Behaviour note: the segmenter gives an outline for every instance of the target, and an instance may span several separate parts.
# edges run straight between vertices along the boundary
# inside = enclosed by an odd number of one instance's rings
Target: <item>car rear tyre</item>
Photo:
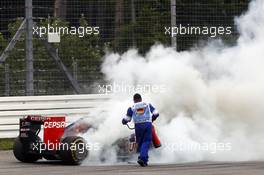
[[[65,164],[74,165],[78,165],[82,163],[84,159],[88,156],[88,151],[86,148],[86,144],[85,140],[81,137],[75,136],[70,136],[63,139],[59,154],[62,160]]]
[[[35,162],[43,157],[40,157],[42,156],[32,153],[30,153],[30,143],[23,143],[19,137],[17,137],[14,142],[13,149],[13,153],[17,160],[21,161],[22,162],[30,163]]]

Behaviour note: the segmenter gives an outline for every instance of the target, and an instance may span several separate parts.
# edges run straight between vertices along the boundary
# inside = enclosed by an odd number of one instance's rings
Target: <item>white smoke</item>
[[[219,40],[208,43],[205,47],[177,53],[174,49],[155,44],[145,56],[139,55],[137,50],[132,49],[121,55],[112,53],[106,55],[102,67],[102,71],[109,82],[124,83],[135,86],[139,84],[165,85],[165,92],[157,93],[142,93],[144,100],[152,103],[160,111],[160,117],[156,122],[160,138],[164,146],[150,152],[151,162],[157,162],[204,161],[208,160],[225,161],[259,160],[264,158],[264,42],[264,0],[257,0],[251,2],[247,13],[235,19],[240,35],[236,45],[231,47],[226,46]],[[132,94],[116,92],[112,95],[109,105],[101,107],[107,112],[103,114],[94,113],[98,120],[98,130],[87,133],[88,140],[110,146],[117,139],[128,135],[131,132],[121,125],[121,118],[125,115],[127,107],[132,104]],[[95,152],[89,160],[94,159],[99,155]]]

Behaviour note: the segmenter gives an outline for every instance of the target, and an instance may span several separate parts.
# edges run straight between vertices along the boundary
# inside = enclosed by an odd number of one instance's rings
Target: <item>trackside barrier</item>
[[[45,96],[7,97],[0,97],[0,138],[15,138],[18,134],[19,122],[19,118],[28,115],[46,115],[44,116],[53,115],[67,115],[67,120],[72,121],[76,120],[76,117],[85,116],[89,116],[89,112],[94,109],[98,107],[104,103],[109,99],[109,95],[99,94],[90,94],[88,95],[72,95],[50,96]]]

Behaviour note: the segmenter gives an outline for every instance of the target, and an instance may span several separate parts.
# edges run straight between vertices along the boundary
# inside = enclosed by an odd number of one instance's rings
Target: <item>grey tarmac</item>
[[[14,157],[11,151],[0,151],[0,175],[264,175],[264,162],[259,161],[241,162],[201,162],[191,163],[169,164],[151,164],[147,167],[140,167],[135,164],[113,165],[102,165],[70,166],[62,165],[58,162],[46,161],[45,160],[34,163],[22,163],[17,161]]]

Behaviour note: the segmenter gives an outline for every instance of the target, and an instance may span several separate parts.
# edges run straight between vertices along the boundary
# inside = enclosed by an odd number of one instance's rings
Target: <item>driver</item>
[[[135,129],[136,139],[138,146],[137,152],[141,153],[140,154],[137,163],[143,167],[148,165],[148,152],[152,139],[152,121],[156,120],[159,115],[158,111],[153,107],[150,103],[142,102],[142,98],[140,94],[136,93],[133,97],[134,104],[133,106],[128,108],[127,113],[125,118],[123,118],[122,123],[124,125],[131,121],[132,118],[135,124]]]

